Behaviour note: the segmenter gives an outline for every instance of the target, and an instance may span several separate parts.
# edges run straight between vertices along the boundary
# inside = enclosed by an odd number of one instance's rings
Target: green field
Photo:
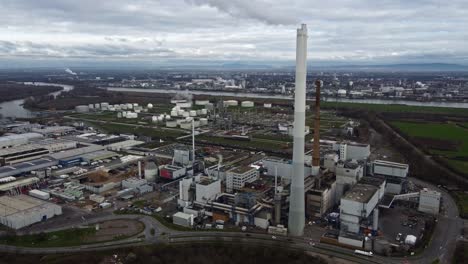
[[[466,193],[460,192],[456,192],[454,195],[456,199],[460,211],[460,215],[465,218],[468,218],[468,194]]]
[[[463,173],[468,173],[468,129],[458,126],[453,123],[425,123],[403,122],[396,121],[391,123],[392,125],[400,129],[405,134],[411,137],[416,138],[414,137],[431,138],[437,140],[446,140],[458,143],[458,148],[454,151],[430,149],[429,151],[434,154],[443,156],[452,167]],[[464,159],[466,160],[459,160]]]
[[[94,228],[84,228],[82,229],[72,229],[59,231],[48,233],[44,233],[32,235],[16,236],[7,236],[0,239],[0,243],[9,245],[27,247],[59,247],[76,246],[81,244],[85,244],[86,237],[92,236],[96,232]]]
[[[338,108],[349,108],[371,110],[377,112],[403,112],[437,114],[447,114],[459,116],[468,116],[468,109],[464,108],[433,107],[429,106],[411,106],[407,105],[387,104],[389,105],[381,104],[368,104],[362,103],[330,102],[322,102],[320,107],[329,109]]]
[[[120,124],[104,123],[92,122],[88,122],[93,126],[109,133],[127,133],[134,134],[140,136],[146,136],[159,138],[164,139],[174,139],[180,136],[187,135],[182,131],[173,130],[157,128],[152,128],[135,126]]]

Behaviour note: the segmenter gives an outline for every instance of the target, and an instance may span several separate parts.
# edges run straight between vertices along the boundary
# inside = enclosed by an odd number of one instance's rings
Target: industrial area
[[[440,215],[445,213],[447,207],[440,191],[410,179],[411,164],[407,164],[396,154],[372,145],[371,134],[376,132],[362,126],[361,121],[342,117],[332,110],[320,110],[322,81],[315,80],[315,100],[306,102],[307,53],[307,27],[303,25],[297,32],[297,48],[294,105],[278,105],[273,102],[259,103],[247,100],[228,100],[194,99],[186,94],[177,94],[164,105],[127,102],[119,104],[104,102],[77,106],[57,122],[47,124],[13,120],[1,122],[0,129],[5,133],[0,138],[0,224],[18,232],[65,221],[79,215],[150,215],[164,225],[184,231],[225,231],[249,234],[268,234],[270,239],[288,241],[288,237],[304,238],[309,247],[319,247],[323,244],[341,247],[364,257],[382,256],[399,257],[411,256],[427,247]],[[131,129],[151,129],[159,133],[152,137],[131,133]],[[124,132],[116,133],[119,127],[127,128]]]

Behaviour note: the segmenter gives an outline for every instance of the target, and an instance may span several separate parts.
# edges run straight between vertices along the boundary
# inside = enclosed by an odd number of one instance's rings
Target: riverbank
[[[21,99],[33,96],[38,96],[45,95],[62,90],[62,87],[52,86],[44,86],[28,85],[9,82],[4,83],[0,83],[0,103],[5,102]]]

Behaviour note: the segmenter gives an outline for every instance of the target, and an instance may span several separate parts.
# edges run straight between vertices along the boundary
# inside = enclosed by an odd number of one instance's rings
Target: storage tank
[[[177,119],[176,121],[177,125],[179,125],[184,122],[186,121],[183,119]]]
[[[122,117],[126,117],[127,115],[127,111],[123,111],[122,113]]]
[[[178,112],[176,111],[171,111],[170,115],[173,117],[177,117],[178,116]]]
[[[152,116],[152,122],[157,122],[158,121],[158,117],[156,116]]]
[[[158,116],[157,120],[158,118],[158,121],[163,121],[164,119],[164,115],[159,115],[161,116]]]
[[[202,111],[201,113],[201,109],[197,110],[196,111],[197,115],[201,115]]]
[[[242,107],[254,107],[254,102],[252,101],[242,101],[241,104]]]
[[[189,116],[193,117],[197,116],[197,112],[195,110],[191,110],[190,112],[189,110]]]
[[[271,108],[272,106],[272,104],[270,103],[264,103],[264,108]]]
[[[201,115],[207,115],[207,111],[209,110],[205,109],[201,109]]]
[[[145,178],[148,182],[154,182],[156,178],[158,172],[158,168],[154,162],[148,162],[145,166],[144,170],[144,174]]]
[[[127,109],[133,109],[133,104],[128,103],[127,105]]]
[[[169,115],[165,115],[165,119],[168,120],[172,119],[171,118],[171,116]]]
[[[127,104],[123,104],[122,106],[121,104],[121,109],[126,110],[128,109]]]
[[[98,103],[97,102],[94,106],[95,109],[100,109],[100,104]]]
[[[192,122],[188,121],[187,121],[180,123],[180,128],[183,129],[189,130],[192,129]]]
[[[90,110],[93,109],[94,109],[94,104],[89,104],[88,107]]]
[[[121,106],[119,105],[114,105],[115,110],[117,111],[121,110]]]
[[[168,120],[170,121],[166,121],[166,127],[170,127],[173,128],[177,127],[178,123],[176,120]]]
[[[76,112],[82,113],[89,112],[89,107],[86,105],[79,105],[75,107]]]
[[[205,106],[206,104],[211,103],[207,100],[195,100],[195,105],[201,106]]]
[[[186,112],[183,110],[178,110],[178,116],[184,116],[182,115]]]
[[[185,112],[181,115],[184,117],[189,117],[190,116],[189,112]]]
[[[117,118],[122,118],[122,112],[118,112],[117,114]]]
[[[148,102],[147,107],[148,109],[152,109],[153,108],[153,104],[149,103]]]
[[[139,109],[134,109],[135,114],[136,113],[140,113],[142,111]]]
[[[177,105],[176,106],[180,107],[181,108],[191,108],[192,106],[192,102],[179,102],[175,104]]]
[[[102,102],[101,104],[100,102],[100,107],[103,108],[105,107],[106,109],[109,105],[109,103],[107,102]]]
[[[226,100],[228,101],[224,101],[223,104],[225,107],[234,106],[238,106],[238,101],[234,100]]]
[[[140,105],[137,103],[133,103],[133,107],[138,107]]]

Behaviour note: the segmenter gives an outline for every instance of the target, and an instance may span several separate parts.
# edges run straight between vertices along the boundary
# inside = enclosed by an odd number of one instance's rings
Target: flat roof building
[[[250,183],[253,182],[258,179],[259,175],[259,173],[256,168],[255,168],[248,166],[240,166],[227,171],[226,176],[226,191],[228,192],[232,192],[235,190],[240,190],[244,187],[246,183]]]
[[[19,229],[38,222],[44,221],[57,215],[62,215],[62,208],[55,204],[51,203],[25,195],[19,195],[14,197],[6,196],[0,197],[0,223],[14,229]]]

